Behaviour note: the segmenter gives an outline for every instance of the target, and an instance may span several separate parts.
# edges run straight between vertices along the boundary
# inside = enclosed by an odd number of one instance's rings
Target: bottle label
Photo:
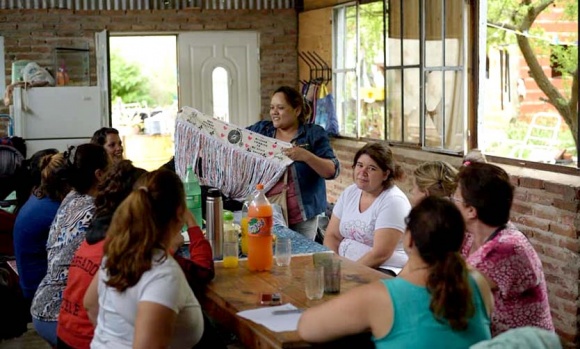
[[[190,209],[194,209],[201,208],[201,195],[189,195],[187,196],[186,197],[186,206]]]
[[[271,236],[271,231],[273,220],[271,216],[269,217],[253,217],[249,218],[248,225],[248,231],[249,235],[254,237],[267,236]]]

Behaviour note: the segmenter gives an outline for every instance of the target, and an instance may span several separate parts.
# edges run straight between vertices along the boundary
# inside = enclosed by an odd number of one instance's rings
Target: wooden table
[[[308,308],[332,299],[335,295],[326,295],[320,300],[308,300],[305,296],[303,275],[305,268],[313,266],[312,255],[293,256],[290,267],[279,267],[275,265],[270,272],[251,272],[247,269],[246,261],[240,261],[240,266],[235,269],[227,269],[223,267],[221,262],[216,262],[215,267],[216,274],[215,278],[208,286],[204,297],[199,300],[207,314],[222,326],[236,334],[240,340],[248,349],[259,348],[307,348],[312,346],[300,338],[296,331],[286,332],[272,332],[263,326],[237,316],[237,312],[259,307],[259,301],[260,293],[269,293],[278,292],[282,294],[282,303],[291,303],[300,308]],[[341,293],[376,280],[389,277],[388,275],[346,259],[342,258]],[[339,347],[335,344],[326,347]]]

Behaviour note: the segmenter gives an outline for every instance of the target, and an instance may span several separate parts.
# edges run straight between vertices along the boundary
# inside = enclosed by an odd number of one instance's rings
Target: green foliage
[[[135,63],[129,62],[122,57],[118,52],[114,51],[110,53],[111,81],[111,98],[113,101],[120,97],[124,103],[146,102],[149,106],[153,104],[153,99],[149,96],[150,84],[149,79],[143,75],[139,66]]]
[[[370,62],[368,63],[373,63],[376,58],[383,55],[384,42],[383,33],[383,2],[375,2],[371,3],[365,4],[359,6],[359,34],[361,43],[360,45],[364,54],[364,58]]]
[[[383,20],[384,16],[383,2],[374,2],[358,5],[359,14],[358,21],[359,41],[358,46],[360,51],[358,58],[361,62],[358,80],[352,75],[348,74],[345,81],[346,85],[346,91],[353,92],[357,90],[355,84],[358,82],[359,87],[377,87],[375,82],[372,79],[372,65],[382,60],[384,49]],[[355,47],[357,47],[356,33],[357,29],[356,10],[356,5],[346,7],[346,32],[347,46],[346,55],[349,55],[351,59],[346,59],[347,62],[354,62]],[[356,116],[356,106],[355,102],[358,97],[353,95],[347,111],[344,129],[344,134],[356,134],[357,127]],[[367,127],[376,123],[384,119],[384,113],[369,113],[369,116],[359,111],[359,115],[361,126],[361,136],[366,137],[368,132]]]
[[[577,46],[573,46],[566,50],[564,47],[550,44],[549,38],[543,29],[536,25],[529,30],[531,44],[538,56],[547,55],[551,55],[551,60],[559,66],[558,70],[565,76],[569,76],[577,69],[578,63],[578,53]],[[525,15],[531,6],[538,6],[539,1],[537,0],[528,5],[523,4],[521,0],[488,0],[488,22],[500,25],[504,25],[518,29],[521,25]],[[516,42],[516,34],[512,32],[496,28],[488,27],[487,36],[487,42],[488,46],[499,46],[513,44]],[[553,6],[557,6],[564,9],[563,19],[577,21],[578,15],[578,0],[555,0],[555,4],[547,7],[543,12],[551,11]],[[546,40],[540,39],[542,36]],[[578,39],[576,32],[576,40]]]
[[[578,20],[578,2],[579,1],[576,0],[572,1],[564,1],[566,3],[564,7],[564,17],[565,19],[573,21]],[[557,1],[559,2],[557,3],[562,2],[562,1]]]

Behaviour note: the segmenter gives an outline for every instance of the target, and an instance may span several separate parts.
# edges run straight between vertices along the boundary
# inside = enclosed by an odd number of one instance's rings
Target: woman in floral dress
[[[491,331],[494,336],[513,328],[528,326],[534,326],[554,331],[548,298],[546,283],[540,259],[526,236],[513,225],[508,223],[513,197],[514,189],[506,172],[497,166],[483,163],[473,163],[462,168],[458,176],[458,185],[452,199],[461,212],[466,222],[466,227],[472,238],[465,241],[462,251],[467,260],[468,264],[480,271],[486,278],[490,285],[494,296],[495,310],[492,315]]]

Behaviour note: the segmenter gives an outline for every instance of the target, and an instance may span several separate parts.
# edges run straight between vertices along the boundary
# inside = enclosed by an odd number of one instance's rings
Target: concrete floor
[[[43,340],[36,332],[33,327],[31,323],[28,326],[28,331],[21,336],[17,338],[9,340],[0,341],[0,349],[51,349],[50,345]],[[239,343],[231,343],[227,345],[227,349],[244,349],[246,348]]]

